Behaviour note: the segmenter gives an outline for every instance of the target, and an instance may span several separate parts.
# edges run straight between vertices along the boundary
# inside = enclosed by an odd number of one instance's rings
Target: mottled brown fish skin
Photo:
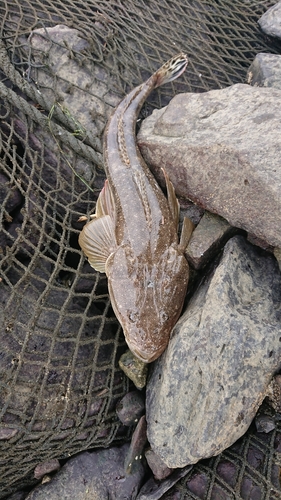
[[[132,352],[141,360],[148,363],[158,358],[165,349],[169,341],[171,331],[180,314],[186,293],[189,273],[187,261],[184,256],[184,248],[178,244],[177,221],[167,200],[142,157],[136,144],[135,127],[139,111],[145,100],[154,88],[179,76],[186,67],[187,59],[184,54],[180,54],[164,65],[145,82],[130,92],[116,108],[106,127],[104,138],[104,163],[113,210],[108,210],[114,223],[116,246],[106,260],[105,269],[108,279],[109,293],[114,311],[123,328],[127,344]],[[84,251],[89,256],[83,245],[82,237],[80,243]]]

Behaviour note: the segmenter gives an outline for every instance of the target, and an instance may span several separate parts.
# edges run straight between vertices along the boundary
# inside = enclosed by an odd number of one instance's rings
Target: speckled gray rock
[[[273,87],[277,88],[281,90],[281,56],[276,54],[262,53],[256,54],[256,56],[247,73],[247,82],[251,85],[269,87]]]
[[[281,1],[279,1],[265,12],[262,16],[258,21],[261,28],[266,34],[276,37],[281,38]]]
[[[235,236],[226,245],[220,263],[212,275],[205,279],[191,300],[185,312],[174,329],[168,348],[155,365],[147,387],[147,411],[148,439],[152,448],[169,467],[180,467],[220,453],[245,433],[265,395],[267,387],[274,372],[281,364],[281,334],[280,311],[281,279],[276,260],[270,255],[246,242],[242,236]]]
[[[237,84],[227,88],[199,94],[186,93],[177,95],[166,108],[154,111],[152,115],[143,121],[138,138],[138,144],[142,154],[160,183],[164,184],[161,168],[165,168],[175,188],[178,195],[192,200],[210,211],[223,217],[232,225],[246,230],[273,246],[281,247],[281,174],[280,161],[281,139],[281,108],[275,104],[281,101],[281,90],[273,88],[255,87],[244,84]]]
[[[141,461],[131,475],[125,475],[123,466],[125,457],[128,450],[127,444],[119,448],[112,448],[91,453],[85,452],[69,460],[53,478],[50,482],[35,488],[28,496],[26,500],[84,500],[88,499],[95,500],[107,500],[110,498],[117,500],[133,500],[135,499],[144,475],[144,470]]]

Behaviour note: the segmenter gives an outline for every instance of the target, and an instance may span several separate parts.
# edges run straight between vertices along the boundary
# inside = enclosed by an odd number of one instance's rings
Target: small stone
[[[154,478],[157,480],[162,480],[169,476],[173,471],[173,469],[169,468],[154,451],[151,448],[147,450],[146,449],[145,456],[148,464],[153,473]]]
[[[14,428],[2,427],[4,428],[0,428],[0,440],[6,440],[10,439],[15,436],[18,432],[18,430]]]
[[[145,404],[143,395],[139,392],[133,391],[126,394],[119,402],[116,407],[116,412],[118,417],[123,424],[127,426],[131,426],[135,424],[145,412]]]
[[[261,28],[266,34],[271,36],[281,38],[281,1],[279,1],[265,12],[258,21]]]
[[[267,415],[259,414],[255,419],[255,423],[257,430],[257,432],[261,432],[268,433],[275,429],[275,423],[273,418]]]
[[[46,475],[42,478],[41,485],[42,483],[42,485],[50,482],[52,478],[50,477],[52,476]]]
[[[46,475],[52,472],[58,471],[60,468],[60,464],[58,460],[57,459],[54,459],[41,463],[37,465],[34,471],[34,476],[36,479],[40,479]]]
[[[237,228],[233,228],[226,220],[219,216],[206,211],[192,235],[185,253],[188,261],[195,269],[199,269],[206,265],[223,247],[227,240],[234,235],[238,231]]]
[[[142,389],[145,387],[147,378],[148,369],[148,365],[137,358],[133,354],[129,349],[120,357],[119,364],[120,367],[124,372],[128,378],[130,378],[138,389]]]
[[[276,88],[281,89],[281,56],[273,54],[265,53],[260,53],[256,55],[256,56],[249,69],[247,73],[247,83],[253,86],[275,87]]]
[[[147,433],[146,435],[147,427],[146,420],[144,414],[140,419],[132,436],[129,450],[125,460],[124,467],[127,474],[131,474],[134,470],[135,466],[143,457],[143,453],[144,447],[147,441]]]

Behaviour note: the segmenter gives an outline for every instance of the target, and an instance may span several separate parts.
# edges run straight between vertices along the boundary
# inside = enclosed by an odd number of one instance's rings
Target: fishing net
[[[0,0],[1,35],[0,40],[0,196],[1,200],[0,263],[0,336],[0,498],[31,480],[32,472],[37,464],[50,458],[64,458],[82,450],[122,442],[130,437],[130,430],[121,425],[115,414],[116,403],[129,389],[129,382],[118,367],[118,360],[126,348],[122,332],[114,316],[108,296],[106,278],[92,270],[81,254],[77,241],[82,225],[78,220],[81,215],[93,212],[96,200],[104,181],[102,165],[102,132],[112,109],[126,92],[146,78],[163,62],[182,49],[189,55],[190,63],[181,79],[154,92],[142,110],[142,117],[167,103],[176,92],[200,92],[245,81],[246,70],[257,52],[280,52],[280,44],[266,38],[258,29],[257,20],[274,1],[228,0],[153,0],[92,0],[63,2],[59,0]]]
[[[281,498],[280,481],[281,451],[281,426],[279,421],[273,431],[267,434],[257,432],[253,424],[247,433],[233,445],[218,456],[207,460],[203,460],[194,467],[191,472],[163,497],[163,500],[242,500],[276,500]],[[265,404],[264,411],[269,411]]]

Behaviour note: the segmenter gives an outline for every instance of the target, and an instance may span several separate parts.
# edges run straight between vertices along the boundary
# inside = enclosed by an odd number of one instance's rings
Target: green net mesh
[[[154,108],[166,105],[175,93],[185,91],[200,92],[245,81],[246,71],[257,52],[280,52],[280,43],[268,39],[258,30],[257,19],[275,2],[242,0],[179,0],[131,0],[39,1],[0,0],[1,35],[0,40],[0,195],[1,199],[0,236],[0,336],[0,499],[30,478],[35,465],[50,458],[64,458],[82,450],[122,442],[129,438],[130,431],[120,423],[115,414],[116,403],[129,389],[129,382],[118,367],[118,360],[126,348],[123,335],[111,309],[105,276],[93,271],[83,257],[76,241],[83,224],[77,221],[81,215],[92,212],[104,179],[102,164],[102,135],[105,124],[113,108],[127,91],[149,76],[157,67],[181,49],[189,55],[189,66],[180,80],[154,92],[142,111],[142,118]]]

